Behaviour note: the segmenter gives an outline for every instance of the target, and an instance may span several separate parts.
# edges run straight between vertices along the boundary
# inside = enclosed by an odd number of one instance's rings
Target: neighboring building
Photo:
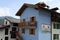
[[[60,40],[60,14],[57,12],[56,11],[58,8],[49,9],[49,6],[48,6],[43,3],[39,3],[34,5],[32,4],[25,4],[27,3],[23,4],[24,5],[20,8],[22,9],[18,9],[20,10],[15,14],[18,16],[20,16],[20,21],[19,25],[20,27],[19,31],[20,35],[23,39],[24,40]]]
[[[19,30],[18,29],[17,26],[18,28],[18,23],[21,21],[18,19],[16,19],[12,17],[2,17],[4,18],[0,18],[0,40],[16,40],[16,37],[15,32]]]

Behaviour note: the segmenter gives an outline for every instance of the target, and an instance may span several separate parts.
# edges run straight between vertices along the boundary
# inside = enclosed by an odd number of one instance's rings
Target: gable
[[[23,5],[18,11],[16,14],[16,16],[21,16],[21,15],[26,8],[29,7],[36,8],[34,9],[40,10],[41,7],[42,9],[48,11],[52,13],[59,13],[55,11],[53,11],[51,10],[40,6],[31,4],[25,4],[27,3],[23,4]]]
[[[23,5],[16,14],[18,17],[20,14],[20,17],[23,12],[27,7],[31,7],[37,9],[38,9],[38,6],[31,4],[25,4],[27,3],[23,4]]]
[[[27,18],[38,15],[39,11],[33,8],[29,7],[27,7],[22,14],[21,13],[20,19],[25,18]]]
[[[6,19],[4,21],[4,25],[10,25],[10,21]]]

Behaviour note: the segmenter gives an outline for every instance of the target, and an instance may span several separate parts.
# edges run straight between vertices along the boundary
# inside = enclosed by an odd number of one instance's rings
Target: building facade
[[[59,30],[60,26],[60,22],[59,24],[60,20],[59,22],[60,17],[59,19],[60,14],[57,12],[56,13],[57,8],[50,9],[48,8],[44,8],[48,6],[44,4],[45,3],[39,4],[40,3],[34,5],[32,4],[23,4],[23,5],[16,14],[18,16],[20,16],[20,20],[19,27],[20,25],[19,30],[20,35],[23,39],[24,40],[59,40],[60,38],[60,28]],[[57,27],[58,27],[58,28],[57,29]]]
[[[0,19],[0,23],[1,21],[0,26],[1,24],[0,29],[0,40],[17,40],[15,33],[17,30],[18,32],[18,27],[17,29],[19,20],[17,22],[17,19],[8,17],[6,18],[7,17]]]

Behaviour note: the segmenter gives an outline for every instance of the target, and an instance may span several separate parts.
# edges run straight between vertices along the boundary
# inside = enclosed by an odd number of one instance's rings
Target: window
[[[12,31],[16,31],[16,27],[12,27]]]
[[[35,29],[31,28],[33,29],[30,29],[29,33],[30,31],[30,34],[34,35],[35,33]]]
[[[53,40],[57,39],[58,40],[59,40],[59,34],[53,34]]]
[[[22,33],[25,33],[25,28],[22,28]]]
[[[5,35],[8,35],[8,28],[5,28]]]
[[[8,40],[8,37],[5,37],[5,40]]]
[[[18,23],[13,23],[13,26],[18,26]]]
[[[12,27],[11,36],[11,38],[16,38],[16,33],[15,35],[16,31],[16,27]]]
[[[2,39],[1,38],[1,40],[2,40]]]
[[[60,29],[60,24],[54,24],[53,28],[56,29]]]
[[[16,36],[15,32],[11,31],[11,38],[16,38]]]
[[[7,20],[6,23],[7,25]]]
[[[30,20],[31,22],[36,21],[36,17],[31,17]]]
[[[27,20],[23,19],[23,23],[24,22]]]

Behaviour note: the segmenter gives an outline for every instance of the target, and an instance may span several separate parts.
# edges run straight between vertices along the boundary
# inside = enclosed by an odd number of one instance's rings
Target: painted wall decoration
[[[50,32],[50,25],[48,24],[42,24],[42,31],[45,32]]]

